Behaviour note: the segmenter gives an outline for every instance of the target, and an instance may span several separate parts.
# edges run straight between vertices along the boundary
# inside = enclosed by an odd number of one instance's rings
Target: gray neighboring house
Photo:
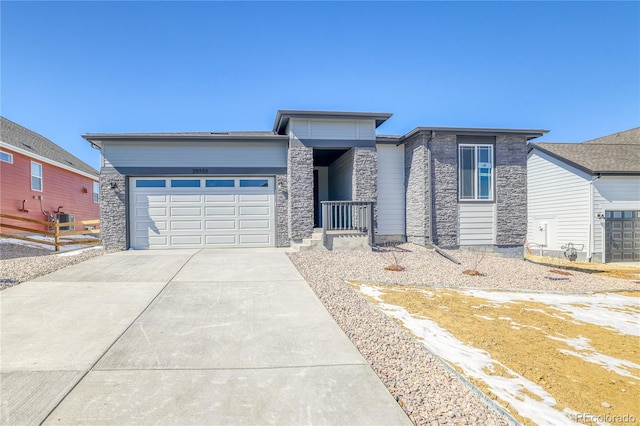
[[[581,143],[531,143],[528,149],[528,192],[529,202],[527,239],[533,252],[562,258],[570,247],[574,249],[578,260],[602,263],[616,261],[640,261],[640,127]]]
[[[101,151],[101,227],[104,244],[109,248],[136,249],[242,247],[286,247],[311,237],[315,228],[361,229],[368,219],[358,216],[364,207],[373,224],[365,226],[375,241],[408,241],[423,245],[435,244],[444,247],[484,246],[521,256],[527,231],[526,160],[528,140],[544,135],[546,130],[418,127],[404,135],[378,135],[376,129],[392,116],[387,113],[282,110],[277,112],[273,130],[257,132],[225,132],[85,134],[84,138]]]

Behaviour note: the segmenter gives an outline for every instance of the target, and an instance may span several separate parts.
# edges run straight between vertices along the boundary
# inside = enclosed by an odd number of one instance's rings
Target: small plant
[[[406,268],[400,265],[401,261],[402,254],[404,253],[404,250],[398,247],[399,243],[388,242],[382,244],[378,249],[381,255],[389,265],[385,266],[384,270],[397,271],[402,271]]]
[[[467,269],[463,271],[463,274],[474,276],[485,276],[486,274],[479,272],[478,268],[481,262],[486,258],[487,252],[484,248],[481,250],[474,250],[475,255],[474,256],[473,265],[472,269]]]

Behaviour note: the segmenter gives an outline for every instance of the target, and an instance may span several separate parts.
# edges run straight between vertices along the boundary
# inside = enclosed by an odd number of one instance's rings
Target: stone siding
[[[428,138],[421,135],[406,143],[404,147],[405,165],[406,236],[407,241],[413,243],[421,245],[427,245],[431,243],[430,221],[431,189],[429,183],[429,154],[427,142]]]
[[[431,161],[432,168],[431,173],[433,192],[433,212],[432,216],[433,224],[434,243],[443,247],[454,247],[458,245],[458,174],[457,151],[457,139],[455,135],[436,135],[430,142],[432,160]]]
[[[306,147],[296,147],[289,147],[288,153],[287,176],[288,198],[288,224],[289,238],[295,240],[299,240],[310,237],[313,231],[314,223],[313,177],[313,149]]]
[[[113,168],[103,168],[100,173],[100,203],[101,235],[102,243],[107,250],[127,250],[127,199],[126,177]],[[114,188],[110,187],[113,184],[118,185]]]
[[[377,201],[377,150],[372,146],[371,148],[353,148],[353,163],[352,186],[352,201]]]
[[[288,194],[287,175],[276,175],[275,180],[276,188],[275,199],[276,229],[276,247],[286,247],[290,246],[288,219]]]
[[[521,246],[525,243],[527,231],[527,155],[526,138],[519,136],[497,136],[496,141],[496,165],[495,169],[496,183],[496,245],[514,245]]]

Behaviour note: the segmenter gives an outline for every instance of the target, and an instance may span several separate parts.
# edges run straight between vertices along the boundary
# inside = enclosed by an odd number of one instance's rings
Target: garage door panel
[[[157,231],[162,231],[167,230],[167,221],[147,221],[141,220],[135,222],[134,229],[136,231],[150,231],[148,230]]]
[[[266,229],[269,229],[270,223],[268,219],[260,220],[251,220],[239,219],[239,228],[242,230]]]
[[[239,206],[239,212],[240,216],[268,216],[270,212],[269,206]]]
[[[237,235],[205,235],[206,246],[232,246],[237,244]]]
[[[229,207],[206,207],[205,212],[206,217],[229,216],[236,216],[236,206],[231,206]]]
[[[253,245],[263,244],[266,245],[271,244],[271,239],[269,235],[259,234],[240,234],[239,236],[240,244]]]
[[[202,245],[202,235],[171,235],[169,239],[171,246],[187,246]]]
[[[270,200],[270,195],[268,194],[239,194],[239,202],[241,203],[252,202],[269,202]]]
[[[139,194],[135,196],[135,202],[139,204],[142,204],[146,202],[151,203],[164,203],[168,200],[166,195],[156,194],[149,194],[143,195]]]
[[[209,220],[205,222],[205,230],[235,230],[237,229],[235,220],[221,220],[209,221]]]
[[[173,207],[173,205],[170,209],[170,213],[172,217],[201,217],[202,213],[202,207]]]
[[[171,221],[170,230],[196,230],[200,231],[204,229],[201,221],[197,221]]]
[[[236,201],[236,195],[234,194],[216,194],[212,195],[206,195],[204,200],[208,203],[235,203]]]
[[[174,194],[170,196],[170,202],[175,203],[186,203],[201,202],[202,198],[202,196],[201,195],[193,194]]]
[[[136,217],[153,217],[151,218],[160,217],[167,217],[168,209],[165,207],[149,207],[147,208],[136,208],[135,213],[136,211]]]

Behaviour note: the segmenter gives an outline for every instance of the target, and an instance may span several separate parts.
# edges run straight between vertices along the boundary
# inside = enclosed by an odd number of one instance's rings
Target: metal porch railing
[[[374,202],[370,201],[322,201],[322,230],[323,242],[326,246],[326,237],[327,231],[355,231],[367,234],[370,246],[373,246],[374,230]]]

